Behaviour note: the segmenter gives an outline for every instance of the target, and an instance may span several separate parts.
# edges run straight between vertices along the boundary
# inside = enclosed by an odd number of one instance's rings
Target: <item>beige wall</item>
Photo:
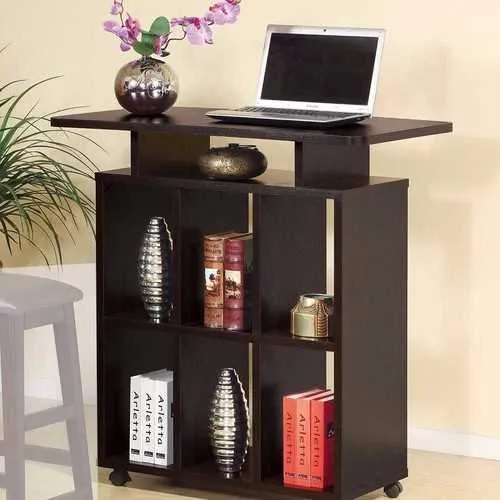
[[[239,24],[217,29],[215,46],[200,48],[183,43],[172,46],[170,61],[178,72],[182,87],[178,105],[229,106],[244,104],[253,98],[264,30],[267,22],[339,25],[382,26],[388,29],[376,110],[376,115],[451,120],[455,125],[454,134],[373,147],[373,174],[407,176],[411,179],[409,305],[410,357],[410,420],[415,427],[464,432],[500,438],[499,352],[500,252],[500,133],[498,87],[500,80],[500,4],[493,0],[466,1],[394,0],[335,2],[324,0],[303,3],[296,0],[243,0]],[[24,0],[3,2],[0,23],[1,43],[11,42],[8,54],[0,57],[1,79],[24,77],[35,79],[58,73],[65,76],[42,95],[42,102],[48,109],[87,104],[92,111],[116,107],[111,86],[116,70],[131,57],[120,53],[112,36],[101,31],[100,24],[107,14],[108,1],[86,2]],[[177,15],[202,13],[208,3],[204,0],[150,1],[128,0],[129,11],[149,21],[156,14]],[[107,155],[94,155],[105,169],[125,164],[128,155],[126,135],[105,131],[91,133],[108,151]],[[273,167],[289,168],[291,155],[289,145],[266,143],[264,147]],[[71,261],[93,260],[93,244],[84,243],[78,252],[72,251]]]

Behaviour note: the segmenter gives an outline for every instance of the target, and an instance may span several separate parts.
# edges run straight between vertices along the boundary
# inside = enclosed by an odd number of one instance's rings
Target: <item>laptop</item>
[[[362,120],[371,117],[376,94],[385,30],[381,29],[268,25],[266,34],[255,104],[236,109],[211,110],[205,114],[209,117],[227,122],[287,126],[311,126],[315,128],[331,127]]]

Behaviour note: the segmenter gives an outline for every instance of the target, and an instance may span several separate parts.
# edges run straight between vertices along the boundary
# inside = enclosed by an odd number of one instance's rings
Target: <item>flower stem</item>
[[[183,27],[183,36],[181,37],[176,37],[168,38],[165,44],[162,48],[162,51],[165,51],[172,40],[184,40],[187,34],[185,29]]]

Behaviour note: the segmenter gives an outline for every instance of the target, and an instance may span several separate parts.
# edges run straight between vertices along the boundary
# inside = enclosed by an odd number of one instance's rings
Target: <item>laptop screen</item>
[[[377,50],[378,38],[373,36],[361,36],[284,33],[272,33],[270,38],[267,61],[262,84],[261,99],[271,100],[350,105],[368,105]]]

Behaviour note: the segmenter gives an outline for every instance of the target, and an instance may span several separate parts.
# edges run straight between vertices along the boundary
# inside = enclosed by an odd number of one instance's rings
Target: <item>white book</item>
[[[173,449],[174,451],[173,434],[173,371],[163,370],[153,376],[155,383],[155,408],[154,412],[155,432],[155,465],[162,467],[166,467],[174,463]]]
[[[167,407],[168,411],[167,420],[167,465],[174,465],[174,406],[173,408],[174,400],[174,381],[173,377],[167,380]]]
[[[137,375],[130,378],[130,420],[129,443],[129,460],[132,462],[142,462],[142,456],[141,415],[140,417],[141,409],[141,375]]]
[[[141,442],[142,444],[141,451],[142,463],[150,464],[154,464],[154,417],[153,413],[154,407],[154,403],[155,381],[147,374],[141,375],[141,434],[142,438]]]

